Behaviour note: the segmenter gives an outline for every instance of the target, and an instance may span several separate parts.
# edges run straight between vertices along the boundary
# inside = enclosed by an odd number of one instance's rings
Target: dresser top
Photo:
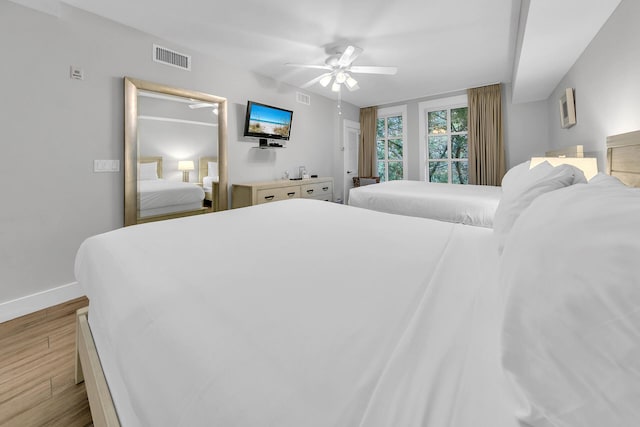
[[[255,187],[260,186],[278,186],[276,187],[290,186],[319,183],[322,182],[333,181],[333,177],[319,177],[317,178],[312,178],[297,180],[291,180],[293,179],[286,180],[282,179],[280,180],[262,181],[235,183],[232,185],[239,186]]]

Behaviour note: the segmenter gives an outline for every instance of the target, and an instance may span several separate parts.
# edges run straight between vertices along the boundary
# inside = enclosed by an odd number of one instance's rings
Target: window
[[[398,180],[404,179],[406,175],[406,156],[404,152],[406,137],[405,122],[406,124],[406,106],[392,107],[378,110],[377,129],[377,157],[378,173],[381,182],[385,181]]]
[[[432,182],[468,184],[468,109],[465,95],[463,104],[461,96],[447,100],[433,101],[421,104],[421,134],[424,146],[420,151],[425,153],[426,160],[424,166],[423,179]],[[456,105],[443,105],[447,101],[458,101]]]

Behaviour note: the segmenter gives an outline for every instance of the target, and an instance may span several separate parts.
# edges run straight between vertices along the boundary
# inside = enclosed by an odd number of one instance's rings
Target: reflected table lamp
[[[179,170],[183,172],[183,182],[189,182],[189,172],[193,170],[194,170],[194,162],[189,160],[178,161],[178,170]]]

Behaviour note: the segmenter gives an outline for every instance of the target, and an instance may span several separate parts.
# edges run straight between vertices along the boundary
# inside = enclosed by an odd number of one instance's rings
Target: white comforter
[[[509,399],[504,395],[499,357],[499,315],[496,282],[497,254],[488,229],[380,213],[325,202],[297,199],[247,208],[124,228],[85,240],[76,256],[76,276],[90,299],[90,324],[123,426],[467,426],[516,427]]]
[[[491,186],[449,184],[399,180],[350,189],[348,205],[390,213],[434,219],[445,221],[492,228],[494,215],[502,193],[501,187]]]
[[[190,204],[202,202],[204,198],[204,190],[198,185],[191,183],[176,181],[170,181],[161,179],[155,180],[144,180],[138,181],[138,190],[140,199],[140,203],[139,207],[141,211],[155,209],[170,206]]]

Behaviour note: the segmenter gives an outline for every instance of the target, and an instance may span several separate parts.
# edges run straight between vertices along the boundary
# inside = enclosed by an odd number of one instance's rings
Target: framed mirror
[[[228,203],[227,164],[227,99],[200,92],[175,88],[151,82],[124,77],[125,101],[125,137],[124,170],[125,181],[124,226],[227,209]]]

